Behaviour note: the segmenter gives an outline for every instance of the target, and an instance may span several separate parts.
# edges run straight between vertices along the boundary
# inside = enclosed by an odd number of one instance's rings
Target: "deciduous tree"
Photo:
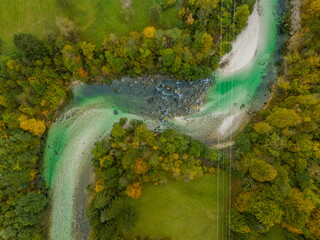
[[[260,182],[270,181],[274,180],[277,175],[277,171],[271,165],[264,161],[256,158],[255,158],[250,161],[250,163],[249,170],[252,177],[254,179]]]
[[[138,199],[142,194],[143,190],[142,192],[143,187],[141,183],[139,182],[134,182],[136,183],[132,183],[132,184],[127,186],[126,193],[128,196],[134,199]]]

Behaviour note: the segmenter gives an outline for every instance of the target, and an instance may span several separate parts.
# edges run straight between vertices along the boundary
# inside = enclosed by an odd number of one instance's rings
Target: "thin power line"
[[[231,239],[231,199],[232,181],[232,148],[230,145],[229,167],[229,206],[229,210],[228,227],[229,225],[228,232],[228,236],[229,240]],[[233,27],[232,42],[234,42],[235,38],[235,15],[236,5],[235,0],[233,0]],[[232,72],[231,83],[231,103],[230,101],[231,109],[231,116],[232,116],[233,108],[233,90],[234,72]],[[232,131],[230,128],[231,133],[230,136],[230,144],[232,141]],[[234,119],[232,118],[232,122]]]
[[[220,186],[219,188],[220,180],[219,176],[220,168],[220,152],[218,147],[218,151],[217,174],[217,240],[219,240],[219,210],[220,212],[219,205],[219,200],[220,202],[219,196]],[[220,57],[221,59],[222,49],[222,43],[223,39],[222,34],[223,36],[222,27],[223,9],[223,0],[221,0],[220,13],[220,47],[219,52],[220,50]],[[220,110],[220,83],[216,83],[218,84],[218,114]],[[220,137],[218,132],[218,146],[219,148]],[[219,75],[217,80],[219,80],[220,82]]]

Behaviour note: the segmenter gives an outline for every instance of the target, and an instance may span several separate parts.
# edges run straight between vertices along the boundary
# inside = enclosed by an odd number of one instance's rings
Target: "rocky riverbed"
[[[168,119],[179,116],[186,116],[197,112],[206,100],[207,92],[214,83],[214,78],[202,80],[195,82],[174,81],[166,77],[158,76],[145,76],[147,77],[132,79],[127,77],[117,81],[113,81],[111,85],[80,86],[80,92],[75,100],[81,103],[82,99],[90,97],[101,97],[106,99],[110,106],[114,108],[116,114],[118,110],[154,119],[159,119],[164,125]]]

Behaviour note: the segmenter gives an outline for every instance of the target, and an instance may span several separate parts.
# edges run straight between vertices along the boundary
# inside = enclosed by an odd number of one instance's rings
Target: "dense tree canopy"
[[[13,41],[15,45],[23,54],[27,59],[34,60],[40,60],[48,56],[49,54],[48,50],[45,46],[44,43],[31,34],[25,33],[19,33],[14,36],[14,37]]]
[[[297,31],[288,42],[288,47],[280,75],[274,89],[272,98],[266,107],[257,113],[245,131],[237,138],[235,155],[238,159],[233,167],[238,175],[243,176],[242,183],[234,202],[234,208],[232,212],[232,222],[236,227],[231,228],[232,239],[259,239],[259,234],[269,231],[270,227],[277,225],[282,227],[287,239],[320,239],[319,230],[319,211],[320,197],[319,193],[320,181],[320,161],[319,140],[320,106],[319,89],[320,63],[318,54],[320,50],[319,40],[320,40],[317,28],[320,14],[319,1],[304,0],[302,4],[302,28]]]

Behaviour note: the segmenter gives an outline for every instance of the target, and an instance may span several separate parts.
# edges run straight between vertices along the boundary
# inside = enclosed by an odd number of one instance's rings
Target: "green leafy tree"
[[[117,139],[121,139],[125,136],[126,132],[124,128],[118,123],[115,123],[111,132],[111,136]]]
[[[103,223],[110,220],[114,218],[120,213],[123,208],[123,199],[119,197],[117,197],[113,199],[107,207],[108,208],[104,209],[101,213],[101,217],[100,218],[102,223]]]
[[[249,206],[249,212],[253,213],[258,220],[268,228],[266,229],[268,229],[276,224],[280,223],[282,218],[283,212],[278,204],[277,204],[273,201],[265,199],[261,200],[263,201],[258,201]]]
[[[285,108],[277,108],[272,111],[272,113],[267,117],[267,121],[273,126],[280,128],[290,127],[299,125],[301,122],[301,120],[299,116],[294,110],[290,110]]]
[[[249,7],[247,4],[243,4],[245,5],[238,6],[236,10],[235,17],[235,32],[237,33],[241,33],[242,29],[247,26],[247,21],[250,14]]]
[[[40,60],[48,56],[49,54],[48,50],[44,44],[43,42],[38,39],[33,35],[29,33],[19,33],[14,35],[14,37],[13,41],[17,49],[18,49],[22,52],[24,57],[30,60]]]
[[[174,49],[169,48],[168,49],[164,49],[161,54],[162,58],[162,65],[165,67],[170,67],[174,62],[175,58],[175,54],[173,50]]]
[[[254,125],[254,130],[260,134],[267,134],[271,133],[273,129],[268,123],[264,122],[260,122]]]
[[[289,230],[290,232],[290,229],[295,229],[302,230],[302,229],[305,225],[310,215],[314,209],[315,207],[313,203],[310,198],[306,197],[302,192],[295,188],[294,188],[290,190],[290,191],[284,205],[284,220],[285,224]]]
[[[274,180],[277,175],[277,171],[271,165],[264,161],[256,158],[255,158],[250,161],[250,163],[249,170],[252,177],[254,179],[260,182],[270,181]]]
[[[126,233],[135,225],[137,219],[137,215],[136,211],[133,208],[127,207],[121,211],[119,219],[121,227],[123,232]]]

